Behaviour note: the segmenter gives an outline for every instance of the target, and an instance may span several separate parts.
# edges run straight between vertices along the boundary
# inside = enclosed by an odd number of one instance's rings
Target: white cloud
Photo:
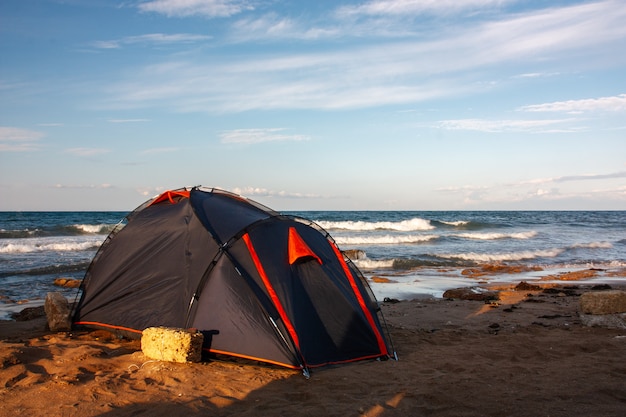
[[[584,180],[601,180],[622,178],[626,178],[626,171],[621,171],[623,172],[618,172],[606,174],[598,174],[576,175],[564,176],[555,178],[555,182],[577,181]]]
[[[170,188],[162,186],[158,186],[154,187],[149,187],[137,188],[135,191],[142,196],[146,197],[153,198],[158,196],[167,190],[171,189]]]
[[[67,149],[63,152],[65,153],[81,157],[90,157],[98,155],[105,154],[111,152],[111,150],[102,148],[94,148],[79,147]]]
[[[572,175],[548,178],[538,178],[527,180],[512,184],[506,184],[509,186],[515,186],[538,185],[552,183],[559,183],[577,181],[602,180],[626,178],[626,171],[621,171],[617,172],[604,174],[592,174]]]
[[[102,49],[117,49],[127,45],[159,45],[170,44],[193,43],[207,40],[212,38],[210,36],[190,34],[170,34],[154,33],[152,34],[148,34],[126,37],[120,39],[114,40],[97,41],[92,44],[95,48]]]
[[[287,17],[280,16],[275,13],[268,13],[261,16],[243,18],[233,23],[231,28],[232,32],[232,40],[238,42],[262,39],[288,39],[315,40],[331,38],[345,35],[340,26],[327,24],[321,28],[310,23]]]
[[[341,16],[352,16],[365,15],[370,16],[393,15],[399,15],[403,16],[409,14],[413,15],[426,13],[431,14],[449,14],[467,10],[495,8],[510,3],[517,1],[515,0],[409,0],[372,0],[362,4],[346,6],[341,6],[336,13]]]
[[[593,53],[615,57],[615,48],[626,40],[626,9],[610,1],[543,10],[524,14],[510,15],[499,21],[477,22],[456,28],[457,32],[433,35],[432,40],[421,40],[410,37],[403,41],[381,42],[360,46],[350,43],[333,43],[323,52],[302,52],[265,55],[260,53],[234,57],[218,62],[211,56],[200,57],[198,61],[165,62],[140,69],[126,80],[110,89],[118,94],[111,101],[117,108],[131,108],[167,104],[169,108],[184,112],[238,112],[256,109],[349,109],[412,103],[485,91],[483,75],[500,65],[556,62],[575,70],[570,61],[577,58],[579,67],[595,60],[583,58]],[[265,17],[256,21],[253,33],[260,38],[263,31],[292,39],[298,25],[287,19]]]
[[[576,131],[577,129],[570,126],[558,128],[566,123],[570,124],[576,120],[574,119],[530,120],[494,120],[472,119],[459,119],[457,120],[446,120],[438,122],[437,126],[444,129],[453,130],[463,130],[478,131],[492,133],[515,132],[524,132],[535,133],[548,131],[553,133],[560,132],[567,132]]]
[[[626,199],[626,186],[622,185],[611,187],[605,180],[626,178],[626,171],[620,171],[606,174],[593,174],[571,175],[548,178],[535,178],[512,183],[496,183],[485,186],[477,185],[456,186],[444,187],[434,190],[441,193],[458,196],[468,206],[500,205],[506,205],[519,208],[528,204],[533,204],[543,201],[585,201],[592,202],[596,200],[619,201]],[[605,187],[601,189],[592,189],[578,186],[572,187],[568,190],[556,187],[557,184],[577,181],[597,181]]]
[[[135,123],[148,122],[152,120],[148,119],[109,119],[111,120],[107,120],[111,123]]]
[[[280,133],[287,129],[281,128],[269,128],[267,129],[240,129],[223,132],[219,135],[221,143],[228,144],[254,144],[267,142],[286,141],[299,141],[308,140],[309,136]]]
[[[255,197],[268,197],[291,198],[301,199],[304,198],[321,198],[321,196],[316,194],[296,193],[292,193],[284,191],[274,191],[263,188],[255,187],[247,187],[241,188],[237,187],[233,189],[232,188],[231,192],[250,198]]]
[[[435,190],[435,191],[442,192],[451,193],[466,192],[470,192],[485,191],[489,189],[489,187],[483,186],[473,186],[468,185],[464,186],[454,186],[442,187]]]
[[[161,148],[157,148],[147,149],[141,152],[141,154],[149,155],[150,154],[171,153],[180,151],[180,148],[176,147],[163,147]]]
[[[52,188],[63,189],[109,189],[114,188],[116,187],[111,184],[104,183],[102,184],[94,184],[82,185],[60,184],[55,184]]]
[[[138,7],[141,11],[163,14],[169,17],[178,17],[201,16],[210,18],[223,17],[227,17],[255,9],[251,1],[241,0],[151,0],[139,4]]]
[[[527,73],[519,74],[513,77],[514,78],[544,78],[558,76],[562,74],[558,72],[535,72],[533,73]]]
[[[40,150],[39,140],[45,135],[42,132],[13,127],[4,127],[0,126],[0,152],[25,152]]]
[[[610,112],[621,112],[626,111],[626,94],[622,94],[615,96],[586,99],[562,101],[525,106],[518,109],[522,111],[533,112],[560,112],[578,114],[578,113],[603,111]]]

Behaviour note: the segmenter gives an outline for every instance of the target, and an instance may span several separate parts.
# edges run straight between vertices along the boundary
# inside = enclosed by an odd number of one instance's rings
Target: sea
[[[626,284],[626,275],[618,272],[626,270],[626,211],[301,211],[285,213],[310,219],[326,230],[342,251],[350,251],[353,261],[370,282],[372,289],[379,300],[386,298],[409,299],[424,295],[440,297],[445,289],[476,285],[476,280],[466,277],[465,270],[487,264],[519,266],[526,270],[523,274],[494,274],[480,279],[496,283],[541,280],[570,271],[590,269],[604,272],[600,281],[607,283]],[[60,291],[71,301],[79,298],[79,290],[54,286],[55,278],[82,279],[94,255],[109,233],[124,220],[128,212],[0,212],[0,319],[10,319],[11,314],[30,306],[42,305],[47,292]]]

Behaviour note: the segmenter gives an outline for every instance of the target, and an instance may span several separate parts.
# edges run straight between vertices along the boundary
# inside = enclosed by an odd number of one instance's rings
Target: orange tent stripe
[[[248,233],[247,233],[242,237],[248,249],[259,274],[279,314],[298,350],[300,350],[299,338],[294,327],[289,319],[285,310],[267,275],[253,246]]]
[[[320,265],[323,261],[313,252],[303,239],[298,233],[294,227],[289,228],[288,242],[289,264],[292,265],[299,259],[305,257],[312,257],[316,259]]]
[[[221,350],[212,348],[204,348],[203,350],[216,354],[238,357],[244,359],[257,361],[280,366],[292,369],[300,370],[302,367],[277,361],[270,360],[249,355],[242,354],[234,352]],[[381,356],[377,354],[375,355],[369,355],[345,360],[333,361],[329,361],[313,365],[306,365],[310,368],[317,368],[331,365],[335,365],[355,362],[368,359],[374,359]]]
[[[108,328],[115,330],[126,331],[134,333],[142,334],[141,330],[134,329],[121,326],[112,325],[103,323],[86,321],[81,321],[73,323],[76,325],[95,326],[96,326]]]
[[[188,190],[176,191],[175,191],[170,190],[163,193],[154,199],[150,204],[151,205],[157,204],[166,200],[170,202],[170,203],[174,203],[174,202],[173,198],[177,196],[185,198],[189,198],[190,193]]]
[[[362,310],[376,337],[379,349],[382,354],[389,354],[387,348],[386,344],[377,326],[369,309],[366,304],[360,291],[356,284],[354,277],[350,269],[344,259],[343,256],[337,246],[331,242],[331,245],[340,263],[354,293]]]
[[[239,358],[257,361],[280,366],[292,369],[301,369],[301,367],[281,362],[266,359],[248,355],[233,352],[210,348],[210,349],[205,348],[202,350],[205,350],[215,354],[221,354],[229,356],[239,357]]]

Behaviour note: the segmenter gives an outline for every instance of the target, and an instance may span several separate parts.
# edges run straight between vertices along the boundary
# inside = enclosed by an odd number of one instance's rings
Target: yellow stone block
[[[201,358],[203,339],[202,333],[195,331],[176,328],[160,327],[152,327],[146,329],[142,332],[141,347],[144,354],[149,358],[164,361],[183,363],[190,362],[200,362]]]
[[[608,291],[595,291],[583,293],[580,298],[580,304],[582,312],[586,314],[602,315],[607,314],[611,314],[626,313],[626,291],[610,290]]]

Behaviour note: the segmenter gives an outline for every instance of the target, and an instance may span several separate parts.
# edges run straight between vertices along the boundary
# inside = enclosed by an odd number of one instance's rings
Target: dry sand
[[[386,303],[382,306],[400,361],[367,361],[315,370],[307,381],[299,372],[258,364],[229,360],[214,360],[200,363],[180,364],[149,360],[142,354],[138,341],[121,340],[106,332],[51,333],[47,331],[44,317],[22,322],[0,322],[0,416],[259,416],[626,416],[626,330],[582,326],[579,316],[579,296],[588,286],[558,287],[550,292],[503,291],[497,306],[478,301],[431,299]]]

